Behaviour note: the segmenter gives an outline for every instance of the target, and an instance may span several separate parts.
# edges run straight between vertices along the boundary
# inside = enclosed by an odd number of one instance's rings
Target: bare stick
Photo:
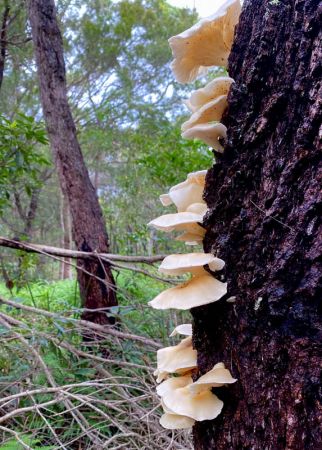
[[[14,308],[23,310],[27,312],[36,314],[41,315],[59,320],[61,319],[70,321],[86,329],[89,329],[111,335],[121,339],[127,339],[136,341],[155,348],[160,348],[163,346],[157,342],[145,337],[122,332],[115,329],[110,326],[107,327],[87,321],[70,318],[65,317],[58,314],[43,310],[33,307],[25,305],[20,304],[0,297],[0,303],[5,304]]]
[[[136,263],[140,263],[151,264],[163,260],[166,255],[144,256],[131,256],[114,254],[104,253],[90,252],[62,249],[62,248],[30,243],[22,242],[10,239],[4,237],[0,237],[0,246],[24,251],[34,253],[46,254],[56,256],[66,257],[76,259],[98,259],[96,258],[106,259],[112,261],[118,261]]]

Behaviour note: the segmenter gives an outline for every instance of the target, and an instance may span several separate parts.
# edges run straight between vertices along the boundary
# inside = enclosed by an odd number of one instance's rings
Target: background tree
[[[195,449],[317,449],[321,438],[321,399],[319,391],[322,359],[320,302],[322,281],[321,258],[322,251],[321,204],[322,164],[318,138],[321,115],[321,30],[320,9],[317,0],[294,1],[245,0],[229,62],[229,73],[235,80],[229,99],[229,109],[225,121],[229,131],[225,151],[208,174],[205,195],[210,210],[205,221],[207,229],[204,248],[226,260],[225,276],[228,282],[229,295],[235,297],[235,303],[223,301],[194,310],[194,342],[198,352],[198,364],[203,374],[219,361],[224,361],[239,381],[233,386],[221,389],[219,396],[224,400],[224,412],[214,421],[198,423],[194,430]]]
[[[77,249],[83,251],[109,253],[108,237],[100,205],[86,167],[76,135],[76,129],[67,99],[66,80],[62,41],[56,18],[55,5],[53,0],[30,0],[28,7],[40,86],[41,101],[49,138],[63,194],[67,197],[72,219],[72,229],[73,237]],[[114,279],[108,262],[85,260],[80,263],[77,271],[80,290],[86,310],[83,314],[84,319],[103,324],[109,322],[107,315],[103,312],[96,311],[92,312],[88,311],[117,305]]]

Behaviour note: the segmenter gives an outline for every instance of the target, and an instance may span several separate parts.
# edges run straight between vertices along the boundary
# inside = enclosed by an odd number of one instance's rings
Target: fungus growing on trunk
[[[181,341],[178,345],[163,348],[157,351],[157,369],[159,372],[174,373],[183,373],[191,370],[196,368],[197,362],[197,352],[193,349],[192,344],[192,340],[191,335]]]
[[[176,254],[170,255],[164,258],[164,259],[159,267],[159,271],[164,274],[177,276],[188,272],[194,274],[201,274],[205,272],[203,266],[208,265],[212,271],[218,271],[222,269],[225,264],[223,260],[216,258],[213,254],[209,253],[189,253],[187,254]]]
[[[182,124],[181,129],[184,132],[193,127],[199,124],[203,124],[216,121],[220,121],[224,112],[228,105],[227,100],[227,95],[222,95],[211,101],[205,104],[199,109],[191,115],[190,119]]]
[[[172,337],[178,334],[188,336],[192,336],[192,325],[190,324],[181,324],[176,327],[170,335],[170,337]]]
[[[213,100],[222,95],[227,95],[229,91],[231,84],[235,81],[229,77],[218,77],[210,82],[203,88],[193,91],[189,99],[184,101],[184,103],[188,108],[191,112],[195,112],[207,103]]]
[[[167,232],[176,231],[183,231],[191,233],[203,237],[205,233],[204,227],[200,226],[203,219],[203,214],[199,214],[188,212],[179,212],[181,213],[163,215],[149,222],[148,226],[152,226],[158,230]]]
[[[163,206],[168,206],[173,203],[177,208],[178,212],[182,212],[186,211],[189,206],[194,203],[201,203],[205,204],[202,198],[204,188],[205,180],[205,171],[200,171],[188,175],[186,180],[170,188],[169,193],[160,196],[160,200]]]
[[[196,381],[193,384],[189,385],[189,389],[192,394],[197,394],[210,389],[210,388],[221,387],[227,384],[231,384],[236,382],[237,380],[232,377],[230,371],[226,369],[224,363],[218,363],[212,369],[202,376]]]
[[[188,387],[193,384],[191,376],[182,376],[184,377],[170,378],[157,387],[157,393],[161,396],[163,404],[171,411],[176,414],[189,417],[197,421],[212,420],[220,414],[223,406],[223,402],[209,390],[196,394],[192,394]]]
[[[194,275],[189,281],[172,288],[166,290],[162,292],[151,301],[148,304],[154,308],[162,310],[167,309],[172,309],[187,310],[199,306],[211,303],[216,301],[223,297],[227,292],[227,284],[216,279],[207,272],[204,269],[201,274]]]
[[[224,149],[219,139],[225,139],[226,137],[227,128],[223,124],[219,123],[211,123],[207,124],[200,124],[192,127],[188,129],[181,134],[184,139],[197,139],[202,141],[217,151],[222,153]]]
[[[226,66],[233,39],[235,25],[237,24],[241,8],[239,0],[227,0],[214,14],[199,21],[196,25],[176,36],[170,38],[169,42],[173,55],[174,59],[171,65],[174,75],[177,81],[183,83],[188,83],[194,80],[197,76],[206,72],[208,67],[217,66]]]
[[[190,428],[195,424],[195,420],[189,417],[176,414],[172,413],[165,413],[161,416],[160,420],[160,424],[165,428],[174,430],[175,429],[186,429]]]
[[[184,233],[175,238],[175,240],[185,242],[186,245],[196,245],[200,244],[203,240],[203,235],[199,235],[187,232]]]

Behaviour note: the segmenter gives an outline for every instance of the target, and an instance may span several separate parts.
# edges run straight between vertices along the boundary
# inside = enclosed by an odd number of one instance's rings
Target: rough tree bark
[[[68,199],[72,221],[73,238],[78,250],[87,251],[108,252],[109,246],[107,232],[98,199],[90,179],[77,138],[75,125],[71,113],[67,98],[65,64],[64,65],[62,38],[57,22],[54,0],[29,0],[28,8],[38,72],[42,105],[49,137],[63,193]],[[87,260],[78,262],[82,269],[105,281],[100,282],[97,278],[90,276],[82,270],[78,271],[79,285],[85,308],[90,309],[104,308],[116,305],[115,285],[109,264],[101,262]],[[110,322],[105,313],[101,312],[87,312],[83,314],[83,319],[102,324]]]
[[[8,25],[10,14],[10,8],[8,0],[4,1],[4,11],[2,16],[2,20],[0,34],[0,89],[1,89],[3,81],[5,67],[5,63],[7,50],[7,37]]]
[[[236,79],[229,96],[229,108],[224,120],[228,128],[228,137],[224,153],[206,176],[205,198],[210,210],[205,219],[206,233],[204,248],[226,260],[225,276],[229,287],[228,297],[235,296],[235,303],[221,301],[192,311],[194,318],[194,343],[198,353],[198,364],[202,374],[216,363],[223,360],[239,382],[228,388],[215,389],[225,404],[223,412],[216,420],[198,423],[194,429],[194,441],[196,450],[245,449],[264,450],[295,449],[304,450],[321,448],[321,426],[322,412],[320,384],[322,361],[321,337],[322,249],[321,205],[322,158],[318,138],[321,115],[321,11],[318,0],[245,0],[229,62],[229,75]]]

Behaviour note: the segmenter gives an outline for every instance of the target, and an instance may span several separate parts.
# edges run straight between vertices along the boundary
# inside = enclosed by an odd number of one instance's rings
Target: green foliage
[[[14,121],[12,121],[0,115],[0,211],[10,199],[12,185],[16,185],[21,178],[25,179],[24,187],[27,194],[30,195],[33,186],[39,182],[38,177],[39,171],[41,166],[48,165],[48,161],[37,147],[37,144],[46,145],[47,140],[43,124],[37,123],[34,119],[23,114],[19,113]]]
[[[56,385],[76,384],[75,388],[67,391],[74,395],[86,395],[86,402],[82,404],[77,398],[69,397],[90,426],[93,432],[99,430],[107,438],[117,434],[115,424],[119,424],[121,430],[143,422],[134,416],[136,407],[122,397],[126,389],[128,395],[139,403],[139,417],[149,413],[149,423],[158,424],[158,413],[151,412],[151,397],[154,387],[154,382],[145,366],[155,366],[155,352],[148,347],[138,346],[133,340],[123,340],[121,344],[116,338],[110,339],[108,335],[101,341],[99,349],[95,346],[88,348],[84,346],[78,330],[70,319],[79,317],[79,298],[75,279],[57,283],[30,284],[29,290],[22,290],[14,301],[60,314],[55,318],[25,313],[4,305],[0,305],[0,311],[23,325],[15,328],[15,332],[24,338],[30,348],[23,343],[5,327],[0,326],[0,336],[2,344],[0,350],[0,381],[2,397],[30,389],[39,389],[44,391],[34,396],[22,396],[17,404],[11,403],[12,408],[22,408],[50,401],[54,397],[45,389],[51,386],[45,373],[30,349],[36,349],[54,380]],[[142,275],[125,271],[116,274],[119,292],[122,302],[120,306],[112,309],[109,313],[116,316],[121,324],[120,330],[149,338],[167,345],[169,341],[168,336],[176,323],[186,321],[188,313],[176,315],[163,314],[147,306],[147,302],[163,288],[164,284]],[[42,409],[43,418],[33,409],[6,422],[7,427],[18,434],[19,438],[36,450],[57,448],[57,442],[51,430],[54,429],[62,442],[66,443],[76,439],[75,448],[93,449],[98,447],[90,445],[91,437],[89,433],[84,436],[78,424],[67,412],[62,396],[56,396],[59,401]],[[21,448],[20,444],[10,434],[0,429],[0,450]],[[99,358],[103,357],[138,365],[138,367],[125,367],[92,360],[91,355]],[[73,351],[69,351],[63,344],[72,345],[74,349],[85,352],[88,357],[81,357]],[[0,284],[0,295],[4,297],[11,295],[4,286]],[[80,383],[99,382],[101,387],[91,386],[84,387]],[[137,441],[137,448],[149,448],[142,445]],[[124,443],[124,448],[135,448]],[[103,421],[99,411],[106,415]],[[102,370],[105,375],[100,380]],[[117,409],[113,410],[113,401]],[[97,409],[90,408],[91,403]],[[159,401],[156,397],[155,407]],[[112,421],[106,418],[112,416]],[[65,448],[71,448],[67,443]],[[130,424],[127,417],[131,417]],[[122,416],[118,413],[123,410]]]
[[[8,441],[3,445],[0,445],[0,450],[22,450],[26,448],[28,445],[30,449],[30,447],[34,450],[54,450],[55,446],[49,446],[37,445],[41,443],[41,441],[40,440],[35,438],[32,436],[24,435],[20,435],[19,438],[25,445],[25,446],[17,441],[17,439],[12,439]]]

